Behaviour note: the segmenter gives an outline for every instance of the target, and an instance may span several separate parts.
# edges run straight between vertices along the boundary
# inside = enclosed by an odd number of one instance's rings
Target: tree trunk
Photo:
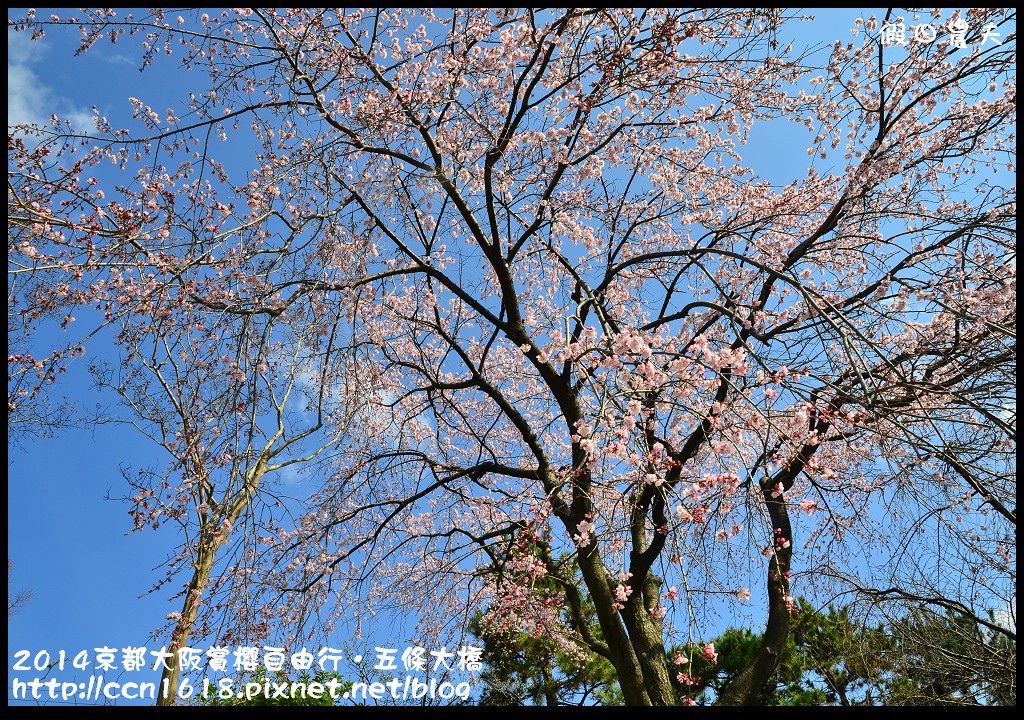
[[[716,701],[717,705],[751,705],[777,668],[789,634],[790,624],[789,571],[792,553],[792,532],[782,492],[772,498],[773,486],[762,485],[762,493],[765,499],[773,527],[777,531],[768,570],[768,584],[769,614],[767,626],[763,636],[761,650],[751,663],[738,674],[722,691]]]
[[[216,537],[209,537],[201,543],[193,577],[188,588],[181,615],[176,625],[168,651],[172,656],[167,659],[160,683],[161,692],[157,699],[157,706],[175,705],[176,701],[181,668],[181,660],[178,652],[180,648],[186,647],[199,609],[202,594],[209,580],[217,550],[221,544]]]

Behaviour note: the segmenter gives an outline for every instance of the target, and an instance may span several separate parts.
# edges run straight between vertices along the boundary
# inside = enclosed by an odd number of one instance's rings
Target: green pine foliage
[[[549,638],[522,632],[513,637],[483,633],[480,626],[481,612],[471,622],[470,630],[480,641],[484,648],[485,669],[480,677],[481,696],[478,704],[494,706],[544,705],[621,705],[623,701],[613,667],[609,661],[597,654],[590,654],[582,661],[563,651]]]
[[[800,598],[779,668],[753,704],[766,706],[1015,705],[1016,669],[1015,639],[985,629],[972,619],[952,611],[943,613],[920,608],[884,624],[865,627],[851,618],[848,608],[829,607],[819,610],[805,598]],[[523,632],[514,637],[495,637],[480,633],[480,613],[470,628],[485,646],[485,670],[481,676],[480,705],[622,705],[612,665],[599,655],[582,662],[560,651],[550,639]],[[680,701],[691,699],[699,705],[712,705],[720,692],[760,652],[762,636],[747,628],[730,628],[711,640],[718,658],[713,662],[702,655],[703,644],[673,648],[668,658],[685,657],[686,663],[671,663],[675,673],[697,681],[693,685],[674,679]]]

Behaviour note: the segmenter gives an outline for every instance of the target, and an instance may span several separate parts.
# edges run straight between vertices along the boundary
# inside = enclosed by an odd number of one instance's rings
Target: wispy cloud
[[[49,89],[42,85],[28,64],[41,56],[43,49],[38,42],[32,42],[27,32],[16,32],[9,26],[8,31],[8,126],[25,123],[44,124],[54,110],[46,111],[52,104]]]
[[[133,58],[125,54],[118,53],[116,54],[107,54],[102,52],[95,54],[103,61],[110,64],[123,64],[131,66],[138,66],[139,62],[138,58]]]
[[[26,123],[47,125],[52,115],[56,114],[71,121],[78,131],[92,130],[92,112],[73,107],[72,102],[58,96],[50,87],[42,82],[32,66],[40,61],[46,52],[46,46],[39,41],[32,41],[28,32],[16,32],[9,26],[8,31],[8,126]]]

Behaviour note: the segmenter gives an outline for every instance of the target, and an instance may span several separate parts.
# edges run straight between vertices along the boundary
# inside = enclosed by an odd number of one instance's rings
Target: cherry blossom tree
[[[267,483],[294,468],[313,465],[343,434],[360,395],[351,385],[361,374],[352,364],[336,357],[331,333],[314,344],[278,325],[278,312],[255,313],[239,323],[236,315],[214,313],[210,303],[172,309],[179,317],[156,332],[147,316],[139,323],[125,323],[118,338],[131,359],[117,368],[96,365],[93,371],[99,387],[113,389],[131,410],[135,426],[164,450],[170,461],[161,467],[122,471],[127,485],[134,490],[129,498],[135,531],[169,522],[177,526],[181,544],[157,590],[183,572],[189,580],[181,585],[182,611],[169,614],[171,650],[186,646],[194,630],[199,638],[215,634],[228,644],[236,636],[265,636],[266,618],[254,618],[244,613],[255,568],[259,566],[259,538],[290,510],[281,482]],[[169,687],[176,688],[182,668],[176,655],[162,673]],[[166,295],[156,305],[166,310],[178,304]],[[333,374],[339,367],[348,371],[341,379]],[[201,605],[207,609],[197,626]]]
[[[79,308],[112,327],[122,354],[98,375],[174,460],[170,469],[131,477],[138,523],[191,513],[180,559],[195,572],[187,593],[214,583],[208,601],[189,593],[172,641],[182,645],[193,627],[247,644],[328,632],[339,621],[364,626],[389,609],[416,617],[418,638],[451,637],[485,606],[484,633],[544,635],[570,656],[607,658],[629,705],[673,704],[688,667],[665,648],[706,642],[717,611],[757,595],[767,611],[761,649],[717,696],[722,704],[750,703],[776,668],[789,634],[795,574],[852,589],[914,593],[924,568],[880,584],[878,567],[901,573],[919,545],[935,548],[934,517],[958,549],[931,554],[943,594],[981,617],[983,604],[1013,591],[1015,572],[1015,425],[1005,415],[1015,393],[1015,190],[1005,178],[1014,163],[1015,41],[1012,10],[982,9],[923,18],[941,28],[936,41],[897,47],[883,39],[883,25],[913,18],[866,18],[853,38],[816,53],[787,47],[796,18],[750,10],[251,10],[174,17],[93,11],[76,18],[26,16],[14,26],[37,35],[80,26],[82,53],[100,42],[141,42],[141,66],[177,62],[196,88],[184,98],[130,99],[135,121],[121,130],[99,115],[88,131],[59,122],[9,136],[9,272],[28,347],[35,327]],[[288,462],[319,462],[315,489],[287,512],[256,513],[265,473]],[[744,161],[745,146],[769,142],[782,121],[806,128],[807,163]],[[215,573],[214,555],[241,519],[246,547]],[[12,378],[35,369],[43,353],[27,350],[9,358]],[[844,563],[852,549],[877,553],[877,563]],[[303,395],[301,409],[288,408],[288,393]]]
[[[234,251],[214,260],[195,233],[196,224],[216,222],[215,214],[232,212],[198,191],[183,199],[164,192],[158,181],[141,180],[139,192],[124,190],[122,203],[164,213],[156,237],[176,238],[159,259],[152,258],[134,236],[122,244],[121,228],[98,206],[88,218],[69,223],[56,218],[48,229],[60,249],[45,257],[27,249],[30,264],[13,268],[15,283],[25,283],[38,307],[65,312],[64,326],[76,321],[70,312],[99,314],[98,326],[117,326],[115,341],[124,353],[114,362],[97,358],[90,367],[96,386],[119,396],[126,411],[123,417],[165,452],[167,462],[150,468],[123,468],[135,531],[170,524],[177,529],[178,548],[168,556],[167,571],[153,591],[186,576],[178,587],[182,609],[167,616],[171,650],[187,646],[190,637],[216,634],[228,643],[236,635],[258,634],[267,620],[235,613],[246,603],[260,535],[291,510],[282,498],[279,481],[269,493],[264,480],[313,463],[341,436],[363,390],[356,383],[372,383],[350,350],[337,342],[339,320],[294,323],[260,280],[261,266],[237,260]],[[13,412],[47,402],[39,397],[79,349],[51,351],[45,367],[29,355],[13,355],[12,394]],[[34,159],[46,157],[45,144],[30,148],[19,137],[14,144],[24,175],[12,175],[20,184],[35,170],[40,180],[50,168]],[[31,231],[40,206],[19,191],[8,195],[18,203],[10,224]],[[63,239],[74,232],[110,240],[101,250],[91,244],[83,251]],[[179,657],[173,657],[162,675],[173,695],[180,673]],[[8,313],[29,329],[47,315]],[[30,394],[20,395],[32,367],[43,367]],[[323,219],[309,217],[291,230],[297,235]],[[268,231],[267,221],[249,224],[257,234]],[[153,261],[164,269],[159,274],[145,272]],[[180,259],[191,274],[187,280],[176,265]],[[241,624],[224,629],[222,615]],[[103,191],[98,189],[91,201],[103,200]]]

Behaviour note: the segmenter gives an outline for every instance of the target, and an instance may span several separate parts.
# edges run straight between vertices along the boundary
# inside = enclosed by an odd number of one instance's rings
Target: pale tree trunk
[[[253,469],[247,474],[245,484],[231,504],[225,517],[216,526],[210,525],[204,529],[204,537],[198,548],[194,573],[187,592],[181,615],[172,634],[172,641],[167,651],[172,655],[167,660],[161,679],[157,706],[176,704],[181,668],[181,661],[178,650],[186,646],[201,605],[202,593],[207,587],[217,553],[227,540],[230,530],[248,506],[266,472],[270,446],[275,439],[272,439]]]
[[[195,622],[201,602],[201,596],[209,580],[213,567],[216,553],[223,541],[218,537],[210,535],[200,545],[193,576],[187,591],[182,612],[173,632],[171,644],[168,648],[170,655],[163,671],[160,684],[161,692],[157,699],[157,706],[174,705],[177,699],[178,684],[180,679],[181,663],[178,650],[186,646]]]

